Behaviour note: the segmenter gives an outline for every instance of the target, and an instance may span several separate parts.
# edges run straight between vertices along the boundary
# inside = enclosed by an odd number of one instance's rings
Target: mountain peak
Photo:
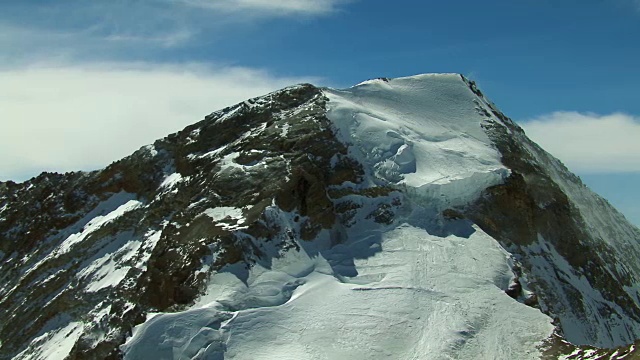
[[[0,187],[0,359],[91,358],[234,358],[278,357],[352,359],[427,357],[436,354],[453,358],[535,358],[549,352],[557,356],[581,350],[572,344],[608,347],[627,345],[640,338],[640,264],[640,233],[603,200],[584,187],[562,164],[529,140],[521,129],[487,100],[473,82],[457,74],[425,74],[402,78],[370,80],[347,89],[329,89],[302,83],[219,110],[99,171],[41,177],[47,179]]]
[[[421,82],[444,81],[463,77],[463,75],[456,73],[423,73],[410,76],[400,77],[394,78],[382,77],[366,80],[353,86],[354,87],[365,85],[389,83],[393,83],[412,82],[416,83]]]

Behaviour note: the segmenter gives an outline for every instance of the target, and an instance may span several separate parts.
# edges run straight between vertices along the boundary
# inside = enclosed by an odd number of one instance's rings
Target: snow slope
[[[623,290],[636,307],[640,305],[640,263],[640,231],[628,221],[604,199],[592,191],[565,168],[562,163],[531,142],[520,138],[518,140],[527,151],[535,156],[550,174],[553,180],[567,196],[579,217],[580,225],[589,236],[581,237],[580,242],[594,249],[606,271],[617,276],[620,282],[624,281]],[[553,293],[563,294],[562,284],[569,284],[581,295],[580,304],[589,319],[590,327],[585,326],[585,320],[568,311],[556,314],[564,330],[565,338],[575,344],[586,344],[609,348],[632,344],[640,333],[640,323],[637,316],[629,315],[630,305],[625,308],[605,297],[601,284],[589,280],[585,277],[584,270],[571,267],[563,257],[539,234],[539,241],[524,249],[531,264],[531,273],[539,278],[548,279],[560,278],[559,282],[551,283]],[[572,307],[571,299],[563,296],[568,309]]]
[[[431,198],[444,194],[449,202],[465,202],[475,195],[473,191],[482,190],[489,185],[499,183],[509,172],[500,162],[500,155],[481,127],[484,120],[478,113],[479,101],[457,74],[425,74],[405,78],[372,80],[345,90],[326,89],[325,93],[330,100],[328,116],[334,122],[345,143],[350,144],[351,155],[367,166],[373,178],[404,184]],[[477,185],[469,186],[455,184],[472,178]]]
[[[318,253],[309,243],[300,252],[290,251],[267,268],[255,266],[245,283],[236,276],[232,268],[211,277],[208,293],[190,310],[180,313],[157,315],[139,327],[123,348],[128,359],[139,359],[148,356],[163,358],[286,359],[432,359],[460,358],[534,359],[538,357],[537,345],[552,333],[551,318],[512,299],[502,290],[513,276],[508,264],[509,256],[496,241],[475,227],[468,238],[452,235],[444,237],[429,234],[419,219],[426,215],[417,208],[408,221],[386,229],[375,229],[374,223],[360,218],[359,225],[350,230],[350,243]],[[353,255],[357,277],[344,277],[336,273],[332,263]],[[357,259],[363,245],[381,250],[372,257]]]
[[[257,264],[249,270],[235,265],[224,268],[210,277],[207,293],[191,308],[183,312],[157,315],[137,327],[122,349],[127,359],[139,359],[144,357],[198,359],[433,359],[533,359],[539,357],[538,346],[554,329],[548,316],[509,297],[504,291],[514,276],[510,268],[510,256],[495,240],[466,220],[446,220],[439,216],[441,210],[470,202],[489,186],[501,183],[510,172],[500,162],[500,155],[482,130],[476,97],[456,74],[418,76],[389,80],[372,80],[345,90],[326,89],[328,116],[349,148],[349,154],[363,165],[366,178],[361,187],[379,185],[392,186],[400,191],[403,205],[398,207],[393,221],[387,225],[376,223],[368,216],[376,200],[365,197],[359,198],[361,207],[348,227],[338,224],[331,230],[325,230],[312,242],[298,242],[299,250],[292,249],[267,264]],[[294,213],[281,213],[281,226],[295,228]],[[334,246],[328,245],[340,233],[344,242]],[[357,185],[346,183],[342,187],[349,188]]]

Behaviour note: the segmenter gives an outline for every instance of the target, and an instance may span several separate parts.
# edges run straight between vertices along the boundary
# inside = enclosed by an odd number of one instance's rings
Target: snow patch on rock
[[[172,173],[165,178],[161,184],[159,188],[164,191],[169,191],[173,189],[176,185],[183,181],[184,181],[184,179],[180,173]]]
[[[246,226],[243,226],[245,219],[241,208],[229,207],[218,207],[214,208],[210,208],[205,210],[203,214],[209,217],[221,227],[226,230],[236,230],[246,228]]]
[[[160,238],[161,231],[149,231],[145,236],[140,239],[133,238],[133,232],[127,232],[121,233],[111,239],[110,243],[98,253],[97,258],[87,265],[82,270],[78,272],[77,278],[86,284],[85,291],[90,292],[96,292],[102,289],[116,286],[126,279],[129,272],[133,267],[144,271],[148,260],[152,252]]]
[[[66,253],[75,245],[81,242],[91,234],[103,226],[115,220],[126,213],[139,208],[144,205],[141,201],[136,200],[137,196],[133,194],[122,191],[112,196],[107,200],[102,202],[83,219],[79,221],[81,223],[86,222],[81,231],[71,235],[64,240],[55,251],[55,255]]]
[[[82,334],[84,327],[81,322],[71,322],[64,327],[50,331],[34,339],[27,348],[16,356],[15,360],[38,360],[42,359],[53,360],[64,360],[71,351],[73,347]]]

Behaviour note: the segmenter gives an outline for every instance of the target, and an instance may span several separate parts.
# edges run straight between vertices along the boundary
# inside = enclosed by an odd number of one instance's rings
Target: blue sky
[[[4,0],[0,12],[0,179],[24,180],[44,170],[57,171],[98,168],[221,107],[296,82],[307,81],[334,87],[346,87],[372,77],[395,77],[427,72],[458,72],[475,79],[486,94],[508,115],[521,123],[533,139],[562,160],[586,182],[624,212],[634,222],[640,225],[640,191],[637,186],[640,174],[640,96],[637,87],[640,82],[640,0],[532,0],[479,2],[475,1],[289,0],[212,0],[18,1]]]

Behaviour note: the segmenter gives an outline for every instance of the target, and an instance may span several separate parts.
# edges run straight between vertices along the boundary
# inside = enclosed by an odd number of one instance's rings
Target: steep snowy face
[[[500,183],[508,174],[508,170],[500,161],[501,156],[481,126],[486,120],[480,111],[482,105],[477,97],[457,74],[426,74],[404,78],[371,80],[345,90],[326,89],[325,93],[329,99],[328,116],[339,130],[342,140],[350,146],[350,154],[366,167],[371,180],[388,184],[403,185],[412,190],[412,198],[424,196],[434,206],[433,200],[438,201],[441,208],[463,205],[478,196],[486,187]]]
[[[453,74],[429,74],[405,78],[372,80],[345,90],[329,90],[329,116],[336,124],[344,141],[350,145],[351,154],[369,169],[374,178],[402,187],[412,202],[420,201],[439,211],[451,209],[464,214],[487,231],[512,253],[519,266],[524,266],[522,282],[529,282],[545,312],[556,318],[565,337],[574,343],[613,347],[633,342],[639,335],[640,305],[638,287],[640,248],[640,233],[604,200],[592,192],[562,164],[527,138],[519,127],[498,110],[470,81]]]
[[[0,182],[0,359],[128,358],[221,359],[438,359],[457,358],[532,359],[573,354],[582,358],[610,356],[617,352],[577,346],[565,342],[610,347],[628,344],[639,338],[640,233],[603,200],[591,192],[558,161],[531,142],[517,125],[497,110],[470,81],[456,74],[432,74],[393,79],[374,79],[347,89],[320,89],[308,84],[291,87],[212,113],[203,120],[142,149],[98,172],[43,175],[22,184]],[[617,351],[625,356],[635,351],[633,346]]]
[[[564,337],[575,344],[586,344],[610,348],[632,343],[640,336],[640,300],[638,290],[640,247],[640,231],[627,220],[605,200],[590,190],[558,160],[554,158],[530,140],[518,126],[505,116],[470,83],[471,87],[485,105],[487,118],[485,130],[501,154],[503,162],[512,172],[503,184],[487,188],[481,197],[462,212],[501,243],[522,264],[524,279],[537,292],[541,309],[555,318]]]

